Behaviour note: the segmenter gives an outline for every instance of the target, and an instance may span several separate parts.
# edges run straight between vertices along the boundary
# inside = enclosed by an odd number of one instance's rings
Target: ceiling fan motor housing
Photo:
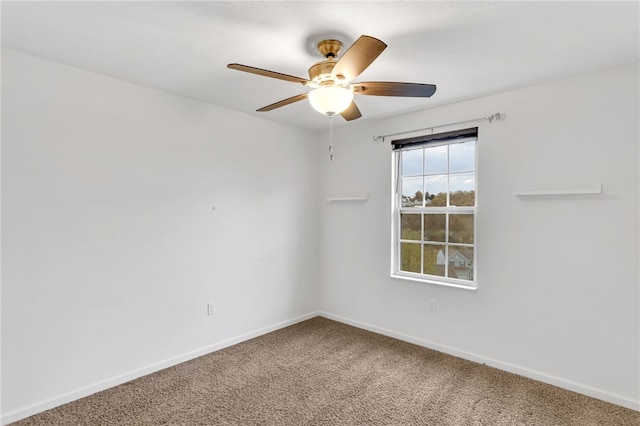
[[[342,82],[340,82],[338,76],[332,76],[332,71],[336,64],[336,61],[323,61],[315,64],[310,67],[308,71],[309,79],[320,86],[333,85],[341,85]]]
[[[308,71],[309,79],[319,86],[346,86],[348,83],[344,77],[340,75],[336,76],[332,75],[333,69],[337,63],[336,59],[343,46],[342,41],[331,39],[319,41],[317,46],[318,50],[326,59],[311,66]]]

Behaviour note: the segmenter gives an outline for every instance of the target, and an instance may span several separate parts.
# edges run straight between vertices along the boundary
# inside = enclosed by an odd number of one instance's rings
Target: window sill
[[[470,285],[459,284],[452,282],[445,281],[441,281],[425,278],[402,275],[391,273],[390,278],[410,281],[423,283],[436,285],[441,286],[450,287],[472,291],[477,291],[477,283],[470,283]]]

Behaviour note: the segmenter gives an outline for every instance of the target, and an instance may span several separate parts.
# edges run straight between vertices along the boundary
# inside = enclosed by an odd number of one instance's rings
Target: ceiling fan
[[[268,70],[235,63],[227,64],[228,68],[236,70],[296,83],[312,88],[310,92],[297,95],[260,108],[258,112],[269,111],[308,98],[312,106],[318,111],[331,117],[337,113],[348,121],[360,118],[362,114],[353,100],[354,94],[378,96],[415,97],[431,97],[435,92],[437,86],[430,84],[392,82],[353,82],[382,52],[388,46],[383,42],[371,36],[361,35],[357,41],[338,58],[339,54],[343,47],[343,43],[334,39],[321,40],[317,45],[317,50],[326,59],[311,66],[308,71],[309,79],[303,78]]]

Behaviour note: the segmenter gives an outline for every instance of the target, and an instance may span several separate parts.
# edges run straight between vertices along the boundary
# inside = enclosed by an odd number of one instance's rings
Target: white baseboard
[[[173,357],[152,364],[120,375],[67,392],[58,396],[34,403],[2,414],[0,424],[5,425],[64,404],[90,395],[158,371],[225,348],[280,329],[306,320],[320,315],[320,312],[313,312],[252,331],[211,345]]]
[[[323,317],[400,340],[478,363],[484,364],[495,368],[565,389],[638,411],[640,411],[640,402],[633,399],[555,376],[480,355],[460,350],[383,328],[322,311],[318,314]]]
[[[323,311],[310,313],[265,327],[183,354],[108,379],[32,404],[2,414],[0,424],[5,425],[47,410],[158,371],[225,348],[306,320],[316,316],[320,316],[346,324],[441,352],[486,365],[556,386],[635,410],[640,412],[640,402],[632,399],[561,378],[472,353],[441,345],[421,339]]]

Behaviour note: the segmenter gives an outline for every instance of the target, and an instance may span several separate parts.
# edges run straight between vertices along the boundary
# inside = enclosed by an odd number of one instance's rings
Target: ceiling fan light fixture
[[[339,114],[348,108],[353,100],[354,94],[350,89],[332,86],[333,87],[321,87],[313,90],[308,94],[308,98],[313,108],[322,114],[329,115]]]

